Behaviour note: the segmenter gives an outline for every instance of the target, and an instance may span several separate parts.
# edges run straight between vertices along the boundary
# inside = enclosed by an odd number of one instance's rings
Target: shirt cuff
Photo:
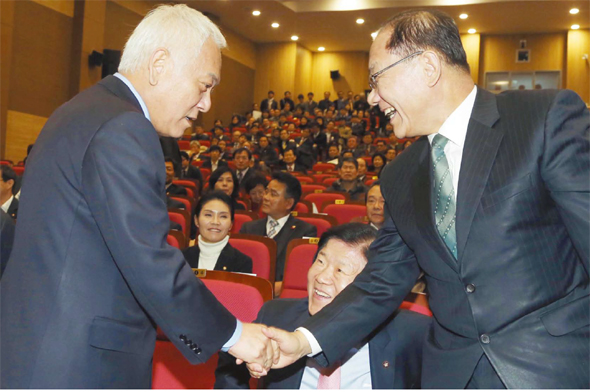
[[[226,352],[228,352],[231,347],[236,344],[239,340],[241,336],[243,328],[241,321],[236,319],[236,328],[233,334],[229,340],[225,343],[221,349],[221,351]]]
[[[305,336],[309,343],[311,348],[312,352],[306,356],[311,357],[312,357],[322,352],[323,351],[321,347],[316,339],[310,331],[303,327],[300,327],[295,330],[299,331]]]

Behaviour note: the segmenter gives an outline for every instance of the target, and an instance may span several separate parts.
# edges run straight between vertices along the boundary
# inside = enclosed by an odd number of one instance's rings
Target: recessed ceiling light
[[[275,22],[271,24],[271,27],[276,28],[278,28],[280,26],[279,23]]]
[[[569,13],[572,14],[577,14],[579,13],[579,9],[575,8],[571,8],[573,9],[570,9]]]
[[[466,19],[468,18],[468,14],[464,13],[463,13],[459,15],[459,18],[462,19]]]
[[[581,27],[577,24],[575,24],[571,26],[571,29],[576,30],[580,28]]]
[[[252,13],[252,15],[257,16],[258,16],[262,13],[258,10],[254,10]]]
[[[469,35],[470,34],[472,34],[476,33],[476,29],[472,28],[468,30]]]
[[[296,35],[292,35],[294,36],[291,36],[291,40],[296,41],[300,38]]]
[[[373,40],[375,39],[378,34],[377,32],[373,32],[372,34],[371,32],[371,36]]]
[[[325,51],[325,48],[323,47],[318,47],[318,51],[323,52],[321,51]]]
[[[360,18],[359,17],[356,21],[357,24],[363,24],[365,22],[364,19]]]

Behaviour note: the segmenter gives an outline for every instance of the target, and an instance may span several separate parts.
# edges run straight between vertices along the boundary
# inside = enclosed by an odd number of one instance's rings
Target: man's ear
[[[16,182],[12,179],[10,179],[4,183],[8,184],[6,185],[9,186],[10,188],[14,188],[13,187],[15,183]]]
[[[426,78],[428,87],[432,87],[437,84],[440,78],[442,71],[442,61],[439,55],[432,51],[425,51],[422,55],[420,59],[424,74],[425,78]]]
[[[287,199],[286,199],[288,204],[287,205],[287,209],[291,211],[292,208],[294,204],[294,198],[289,198]]]
[[[159,48],[153,53],[151,57],[148,65],[149,77],[149,82],[151,86],[156,86],[167,69],[173,66],[169,51],[164,48]]]

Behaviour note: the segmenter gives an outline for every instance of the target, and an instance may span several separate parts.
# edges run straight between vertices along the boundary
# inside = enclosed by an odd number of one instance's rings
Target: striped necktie
[[[269,217],[270,221],[269,223],[270,225],[270,229],[268,232],[268,238],[272,238],[271,239],[277,234],[277,230],[276,229],[279,224],[278,221],[275,220]]]
[[[437,230],[456,260],[457,258],[457,246],[455,222],[456,222],[456,211],[455,192],[453,187],[451,171],[444,151],[445,146],[449,140],[443,136],[438,134],[433,138],[431,151],[434,175],[433,194],[433,204]]]

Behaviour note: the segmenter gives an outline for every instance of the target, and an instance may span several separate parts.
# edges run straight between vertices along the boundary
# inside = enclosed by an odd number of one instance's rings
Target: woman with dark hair
[[[372,160],[372,164],[370,167],[370,171],[375,172],[375,176],[380,176],[381,172],[383,168],[387,162],[386,156],[380,153],[377,153],[373,155]]]
[[[235,113],[232,117],[228,128],[229,128],[230,133],[235,128],[244,126],[242,124],[242,120],[240,116],[236,114]]]
[[[184,257],[192,268],[237,272],[252,273],[252,259],[234,248],[229,243],[229,233],[234,221],[234,209],[230,197],[222,191],[212,191],[202,197],[196,207],[194,222],[199,229],[199,234],[196,245],[183,250]]]
[[[217,190],[223,192],[231,198],[232,204],[234,210],[246,210],[243,204],[237,202],[237,198],[239,197],[239,192],[238,179],[234,171],[227,166],[222,166],[217,169],[210,175],[209,182],[209,190],[212,191]]]
[[[308,129],[309,127],[309,120],[308,118],[303,116],[300,120],[299,129]]]
[[[260,174],[256,174],[246,181],[244,190],[250,199],[251,203],[251,211],[258,213],[260,217],[266,216],[261,211],[262,201],[268,182],[265,176]]]

